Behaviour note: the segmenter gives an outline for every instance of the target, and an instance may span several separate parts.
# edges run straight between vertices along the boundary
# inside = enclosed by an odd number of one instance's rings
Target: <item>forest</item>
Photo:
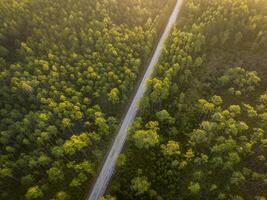
[[[0,0],[0,200],[18,200],[22,199],[31,200],[74,200],[85,199],[94,178],[115,133],[123,113],[149,58],[176,0],[43,0]]]
[[[143,75],[168,19],[177,0],[0,0],[0,200],[79,200],[86,199],[98,173],[129,104]],[[99,200],[267,200],[267,13],[267,0],[184,0],[179,16],[164,46],[159,62],[155,67],[153,75],[147,82],[148,90],[140,102],[138,114],[128,131],[127,142],[116,163],[116,169],[105,195]]]
[[[155,68],[153,76],[148,82],[148,89],[140,104],[138,116],[130,128],[127,143],[117,162],[117,169],[106,193],[102,200],[201,200],[267,200],[267,58],[267,0],[185,0],[181,12],[166,43],[159,62]]]

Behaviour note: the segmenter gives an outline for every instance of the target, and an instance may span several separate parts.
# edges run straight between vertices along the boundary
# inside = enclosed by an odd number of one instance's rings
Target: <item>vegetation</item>
[[[139,114],[129,131],[130,136],[123,154],[125,160],[123,164],[118,166],[116,173],[107,193],[121,200],[150,199],[162,200],[185,199],[200,199],[265,200],[267,196],[267,93],[266,89],[267,82],[267,2],[263,0],[188,0],[184,2],[181,14],[166,44],[153,76],[149,81],[149,89],[142,101]]]
[[[0,152],[0,199],[12,200],[25,199],[30,200],[34,199],[57,200],[82,199],[88,191],[90,182],[95,175],[97,168],[102,160],[111,138],[117,127],[119,118],[130,96],[156,41],[162,27],[174,4],[174,0],[40,0],[0,0]],[[111,196],[105,199],[113,199]]]

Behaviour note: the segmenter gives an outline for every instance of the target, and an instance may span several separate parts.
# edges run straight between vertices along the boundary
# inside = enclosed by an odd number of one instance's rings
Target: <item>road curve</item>
[[[158,61],[161,53],[161,51],[164,45],[164,41],[166,40],[179,13],[183,0],[177,0],[176,5],[170,17],[167,25],[154,53],[146,72],[142,80],[134,98],[130,106],[124,119],[117,135],[105,161],[103,166],[95,183],[91,191],[91,193],[87,200],[99,200],[100,197],[104,195],[106,189],[112,175],[114,171],[116,161],[123,147],[127,137],[127,131],[131,123],[134,119],[137,113],[138,108],[138,104],[140,100],[144,94],[146,90],[146,81],[151,75],[153,71],[153,68]]]

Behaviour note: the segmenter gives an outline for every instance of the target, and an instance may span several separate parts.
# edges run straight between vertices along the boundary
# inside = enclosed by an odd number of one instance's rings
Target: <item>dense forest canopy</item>
[[[148,82],[149,88],[140,105],[140,112],[130,129],[127,145],[117,161],[117,170],[104,199],[133,200],[147,200],[151,199],[160,200],[216,199],[223,200],[267,200],[267,62],[267,0],[186,0],[183,4],[182,11],[162,53],[160,61],[156,67],[153,76]]]
[[[91,182],[105,153],[118,124],[122,112],[126,105],[138,79],[175,2],[174,0],[38,0],[0,0],[0,199],[12,200],[25,199],[31,200],[36,199],[54,200],[83,199],[88,191]]]

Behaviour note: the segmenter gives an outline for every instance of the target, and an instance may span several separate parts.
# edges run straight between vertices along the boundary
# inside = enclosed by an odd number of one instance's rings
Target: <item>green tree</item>
[[[148,181],[147,177],[143,176],[137,177],[133,178],[131,182],[131,189],[136,192],[137,196],[138,195],[142,194],[146,192],[150,189],[151,184]]]
[[[171,116],[168,112],[169,111],[163,110],[161,111],[156,113],[157,118],[160,123],[164,123],[170,125],[174,124],[175,123],[175,119],[172,117]]]
[[[64,174],[62,170],[63,169],[61,169],[57,167],[52,167],[47,171],[48,177],[48,179],[52,182],[56,183],[64,180]]]
[[[147,123],[146,126],[149,129],[147,130],[137,130],[132,136],[134,143],[137,147],[141,149],[143,148],[147,149],[150,147],[152,147],[159,143],[159,136],[157,132],[158,128],[158,123],[156,122],[150,121],[152,122]]]
[[[116,88],[114,88],[108,93],[109,101],[113,103],[111,104],[114,104],[118,103],[120,99],[119,98],[120,91]]]
[[[41,189],[40,190],[39,186],[35,186],[31,187],[28,189],[26,194],[25,195],[26,199],[30,200],[34,199],[38,199],[43,197],[43,193]]]
[[[179,155],[181,154],[179,144],[175,141],[170,140],[166,145],[162,144],[164,145],[161,145],[161,148],[164,155],[169,156],[175,155]]]

